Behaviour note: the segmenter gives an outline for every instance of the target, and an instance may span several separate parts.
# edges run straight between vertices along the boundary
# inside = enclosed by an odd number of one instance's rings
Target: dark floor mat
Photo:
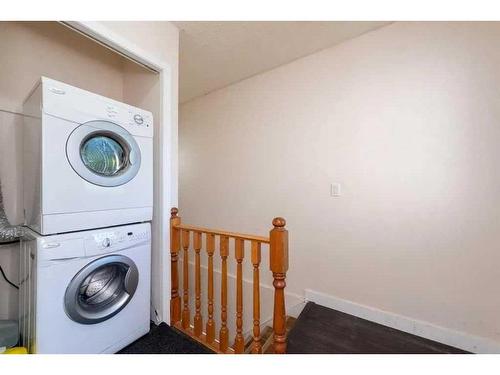
[[[288,339],[287,352],[291,353],[358,354],[425,354],[466,353],[465,351],[442,344],[372,322],[309,302],[303,310],[289,334]]]
[[[158,326],[152,324],[150,332],[123,349],[117,354],[214,354],[213,352],[204,346],[187,336],[177,330],[172,328],[166,324],[163,323]]]

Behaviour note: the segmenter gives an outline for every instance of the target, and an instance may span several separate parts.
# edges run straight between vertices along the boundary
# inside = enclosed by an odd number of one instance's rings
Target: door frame
[[[159,278],[151,280],[152,295],[151,302],[152,309],[151,319],[158,324],[162,322],[170,323],[170,268],[169,253],[170,233],[169,229],[170,207],[177,206],[178,196],[176,178],[176,167],[173,163],[178,159],[173,156],[173,150],[177,150],[177,124],[173,123],[171,118],[172,78],[172,68],[169,63],[160,59],[144,50],[140,46],[118,34],[101,23],[96,21],[63,21],[62,24],[78,32],[100,44],[158,74],[160,89],[160,115],[159,124],[155,135],[156,163],[154,171],[158,185],[155,190],[153,211],[154,215],[152,226],[152,251],[158,251],[160,260],[159,271]],[[154,291],[158,291],[159,300],[155,301]]]

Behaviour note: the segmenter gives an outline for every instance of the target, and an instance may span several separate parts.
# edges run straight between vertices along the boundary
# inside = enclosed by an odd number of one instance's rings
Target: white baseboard
[[[307,302],[308,301],[304,301],[292,306],[286,306],[286,315],[294,318],[298,318],[298,317],[304,308]]]
[[[476,336],[435,325],[428,322],[417,320],[386,311],[367,306],[308,289],[305,289],[305,300],[312,302],[364,319],[409,333],[474,353],[500,353],[500,342],[495,341],[484,337]]]

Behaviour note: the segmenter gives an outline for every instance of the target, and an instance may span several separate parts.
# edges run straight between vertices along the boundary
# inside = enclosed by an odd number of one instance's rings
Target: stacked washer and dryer
[[[23,181],[23,196],[26,232],[21,245],[20,296],[20,330],[21,342],[31,353],[114,353],[149,331],[150,304],[151,228],[153,197],[153,117],[149,112],[43,77],[25,102]]]

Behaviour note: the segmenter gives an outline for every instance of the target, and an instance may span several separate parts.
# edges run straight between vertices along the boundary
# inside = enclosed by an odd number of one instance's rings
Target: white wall
[[[274,216],[285,216],[290,234],[290,266],[287,291],[300,294],[309,289],[440,326],[500,342],[499,250],[500,184],[500,100],[500,23],[396,23],[199,98],[182,105],[180,112],[180,214],[185,223],[245,232],[267,234]],[[331,182],[342,183],[342,197],[330,197]]]
[[[9,52],[1,54],[0,99],[1,107],[19,111],[25,98],[42,74],[63,81],[117,100],[122,100],[123,92],[122,63],[124,59],[110,50],[99,45],[55,22],[0,22],[0,46],[2,50]]]

